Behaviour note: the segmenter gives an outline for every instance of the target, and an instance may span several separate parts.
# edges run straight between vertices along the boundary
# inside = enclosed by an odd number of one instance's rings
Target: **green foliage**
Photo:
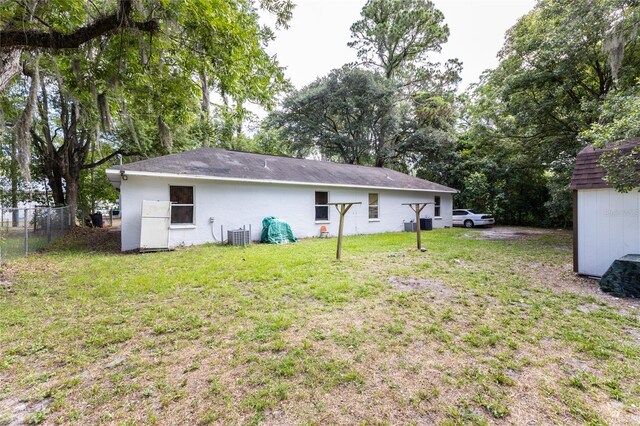
[[[396,106],[397,94],[394,83],[373,72],[347,66],[333,71],[329,75],[290,95],[283,101],[282,110],[271,114],[270,122],[291,145],[293,151],[302,156],[317,149],[325,157],[353,164],[365,164],[379,160],[383,161],[396,155],[393,147],[386,144],[385,133],[395,133],[399,124],[400,112]]]
[[[600,164],[608,173],[603,179],[619,191],[624,193],[629,192],[636,188],[640,187],[640,175],[637,170],[637,165],[640,164],[640,148],[636,147],[632,149],[624,151],[619,149],[615,149],[603,153],[600,159]]]
[[[252,122],[255,121],[255,115],[239,104],[233,105],[224,104],[216,107],[213,120],[212,120],[214,144],[219,147],[233,150],[254,151],[253,140],[243,133],[243,125],[248,121]]]
[[[91,213],[97,209],[99,203],[103,203],[109,205],[115,205],[119,199],[119,193],[111,184],[108,179],[105,172],[109,165],[105,164],[90,170],[86,170],[82,172],[78,206],[85,212]]]
[[[360,60],[365,64],[377,67],[386,78],[391,78],[408,67],[425,61],[429,52],[439,52],[442,44],[446,42],[449,34],[448,27],[443,24],[444,16],[429,0],[369,0],[363,8],[361,13],[362,19],[352,25],[351,30],[353,41],[348,45],[357,49]]]
[[[616,149],[616,142],[640,136],[640,79],[638,79],[633,86],[625,90],[621,90],[610,93],[601,104],[599,121],[593,124],[580,135],[588,142],[592,143],[599,148],[610,146],[615,149],[603,154],[599,164],[606,170],[607,174],[604,179],[616,189],[621,192],[628,192],[640,186],[640,176],[636,170],[640,160],[637,150],[624,150]]]
[[[293,156],[294,154],[291,149],[291,145],[287,142],[286,138],[281,135],[280,129],[275,128],[265,125],[254,135],[254,143],[256,151],[266,154],[275,155]]]
[[[599,121],[591,124],[590,128],[584,131],[581,135],[586,142],[592,143],[601,148],[611,143],[631,138],[640,136],[640,80],[637,80],[633,87],[625,91],[618,91],[608,94],[600,107]]]
[[[460,168],[472,170],[482,157],[486,166],[511,171],[504,174],[481,169],[491,182],[502,186],[501,196],[508,201],[504,219],[510,221],[518,216],[517,210],[524,209],[536,212],[525,220],[556,226],[568,226],[571,216],[571,199],[569,183],[576,154],[584,147],[586,141],[605,143],[637,134],[635,88],[640,57],[634,28],[639,8],[635,3],[622,0],[540,0],[532,11],[519,20],[509,31],[500,55],[501,61],[496,69],[485,73],[481,82],[469,95],[469,104],[464,113],[464,146],[459,147],[462,153],[471,146],[474,158],[469,158],[470,163]],[[517,202],[513,197],[526,189],[528,203]],[[465,178],[458,175],[464,195],[466,190]]]
[[[547,174],[547,188],[549,196],[547,201],[544,204],[547,214],[546,225],[567,227],[573,221],[572,212],[573,200],[570,188],[570,184],[575,160],[573,156],[566,154],[559,156],[557,160],[553,161]]]
[[[57,182],[59,188],[68,188],[64,200],[60,191],[53,193],[57,202],[77,203],[76,194],[68,189],[81,186],[81,202],[102,197],[113,198],[105,192],[104,179],[87,179],[87,173],[80,170],[92,168],[105,157],[89,156],[90,146],[99,145],[109,148],[99,151],[113,155],[120,150],[143,158],[198,147],[214,134],[233,147],[244,147],[249,139],[241,135],[242,121],[246,116],[242,103],[252,102],[269,108],[273,106],[275,94],[287,87],[282,68],[264,49],[274,36],[270,29],[260,24],[259,8],[275,15],[278,26],[286,26],[294,5],[288,1],[251,1],[200,0],[185,2],[167,2],[163,0],[148,0],[135,3],[131,18],[137,22],[154,19],[161,28],[153,34],[129,30],[115,31],[86,42],[77,49],[38,52],[43,85],[38,101],[38,113],[32,131],[41,139],[35,157],[50,182]],[[25,31],[57,31],[68,33],[116,11],[120,1],[104,0],[88,3],[78,0],[38,2],[28,12],[24,3],[13,2],[0,13],[1,29],[10,29],[18,25]],[[215,92],[239,106],[234,112],[224,111],[217,123],[209,113],[209,92]],[[21,75],[12,82],[11,92],[19,96],[11,104],[23,105],[29,79]],[[203,78],[207,81],[206,87],[196,83]],[[229,134],[229,122],[236,133]],[[31,52],[24,52],[23,58],[31,57]]]
[[[481,172],[474,172],[465,178],[464,182],[466,203],[464,201],[465,206],[482,211],[492,210],[490,203],[491,203],[490,196],[490,185],[485,174]]]
[[[299,155],[320,154],[326,158],[347,163],[392,167],[408,172],[417,165],[420,175],[441,177],[453,142],[453,124],[456,118],[455,88],[459,80],[461,65],[457,60],[448,61],[444,66],[426,61],[431,52],[438,52],[448,36],[448,28],[443,23],[444,15],[428,0],[371,0],[363,7],[360,20],[351,26],[352,40],[348,45],[357,49],[361,62],[367,69],[347,65],[333,71],[304,88],[292,93],[284,99],[280,111],[273,112],[266,120],[259,141],[268,150]],[[281,142],[273,141],[273,137],[279,138]]]

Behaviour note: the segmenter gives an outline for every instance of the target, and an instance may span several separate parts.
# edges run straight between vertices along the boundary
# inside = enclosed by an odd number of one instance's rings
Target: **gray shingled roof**
[[[640,138],[634,138],[628,140],[613,144],[601,149],[597,149],[590,145],[579,152],[577,156],[571,183],[571,190],[610,188],[611,186],[602,179],[605,175],[605,170],[598,165],[598,161],[603,153],[616,148],[622,151],[628,151],[635,147],[640,146]],[[636,165],[636,169],[640,172],[640,165]]]
[[[143,160],[122,166],[122,170],[134,172],[174,174],[188,176],[202,176],[253,181],[276,181],[313,184],[358,186],[422,190],[444,192],[458,192],[454,189],[389,169],[334,163],[330,162],[225,150],[214,148],[199,148],[191,151]],[[111,169],[112,173],[120,170]]]

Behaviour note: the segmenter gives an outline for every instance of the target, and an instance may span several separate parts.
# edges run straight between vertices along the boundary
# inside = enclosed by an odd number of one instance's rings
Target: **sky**
[[[355,49],[349,48],[347,44],[350,40],[350,25],[360,18],[360,11],[367,0],[297,0],[289,29],[276,31],[277,38],[269,45],[268,52],[276,55],[281,65],[287,68],[285,73],[297,89],[301,88],[343,64],[356,61]],[[522,16],[533,8],[536,0],[433,0],[437,8],[442,11],[450,30],[449,40],[443,47],[442,54],[432,58],[442,61],[456,57],[463,62],[462,80],[460,89],[464,90],[471,84],[477,82],[483,70],[497,67],[498,61],[496,56],[503,44],[505,32]]]

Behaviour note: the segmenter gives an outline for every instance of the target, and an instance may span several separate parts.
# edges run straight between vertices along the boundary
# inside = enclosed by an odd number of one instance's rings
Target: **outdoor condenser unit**
[[[228,244],[235,246],[244,246],[250,244],[250,231],[245,229],[237,229],[233,230],[228,230]]]

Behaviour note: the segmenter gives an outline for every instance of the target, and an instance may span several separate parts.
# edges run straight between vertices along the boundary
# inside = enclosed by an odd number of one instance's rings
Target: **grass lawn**
[[[541,232],[521,238],[498,241],[480,238],[488,231],[449,229],[423,233],[426,253],[415,251],[415,234],[399,233],[345,238],[342,263],[334,261],[336,241],[315,239],[284,246],[253,245],[248,248],[205,246],[141,255],[96,251],[72,242],[54,245],[54,250],[7,264],[0,285],[0,426],[20,420],[34,424],[321,424],[585,424],[638,425],[640,416],[640,303],[597,294],[594,282],[575,277],[571,271],[570,233]]]
[[[0,265],[5,262],[24,256],[24,230],[15,228],[0,228]],[[46,234],[42,232],[35,233],[29,228],[28,242],[29,248],[29,252],[34,252],[42,249],[49,244]],[[55,237],[51,239],[55,241]]]

